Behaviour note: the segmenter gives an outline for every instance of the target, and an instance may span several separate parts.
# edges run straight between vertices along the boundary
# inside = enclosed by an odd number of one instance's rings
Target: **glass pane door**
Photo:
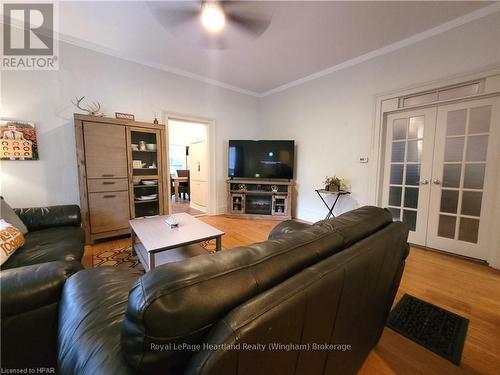
[[[161,198],[161,182],[159,178],[159,172],[161,159],[159,155],[158,143],[159,133],[153,130],[143,130],[139,128],[133,128],[130,132],[129,136],[130,142],[130,147],[132,178],[132,189],[133,209],[134,217],[142,217],[158,215],[161,213],[160,206]]]
[[[487,218],[488,207],[485,203],[485,197],[489,194],[488,181],[494,179],[494,148],[499,146],[493,144],[498,125],[493,122],[493,111],[498,99],[485,99],[440,107],[438,113],[431,195],[428,240],[428,246],[480,259],[486,259],[486,249],[480,246],[483,221]]]
[[[387,119],[386,138],[386,163],[384,183],[384,205],[388,207],[392,214],[394,219],[405,222],[410,230],[410,242],[425,245],[427,211],[428,205],[430,171],[432,167],[432,152],[436,112],[434,108],[416,111],[410,111],[389,115]]]

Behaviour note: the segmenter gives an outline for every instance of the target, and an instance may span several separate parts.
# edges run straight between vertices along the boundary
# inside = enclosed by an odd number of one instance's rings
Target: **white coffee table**
[[[206,250],[197,243],[213,239],[216,239],[216,251],[221,251],[221,239],[223,232],[186,213],[172,214],[178,223],[178,227],[172,228],[164,221],[167,216],[160,216],[148,218],[134,219],[130,221],[132,240],[132,246],[145,270],[148,271],[162,264],[183,260],[197,255],[206,254]]]

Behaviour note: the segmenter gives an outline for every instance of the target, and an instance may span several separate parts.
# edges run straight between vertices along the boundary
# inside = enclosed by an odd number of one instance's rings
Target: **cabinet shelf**
[[[147,218],[156,217],[160,215],[158,214],[145,214],[147,215],[143,215],[134,217],[134,219],[143,219]]]
[[[142,175],[134,174],[133,177],[136,177],[141,179],[148,180],[159,179],[158,175],[145,175],[147,174]],[[143,186],[141,185],[134,185],[137,186]],[[146,186],[145,184],[144,186]]]
[[[157,151],[143,150],[133,150],[132,148],[132,152],[137,153],[157,153]]]
[[[156,202],[160,201],[157,199],[153,199],[155,200],[134,200],[135,204],[140,204],[147,203]]]
[[[146,185],[141,184],[137,185],[134,185],[134,189],[137,188],[149,188],[156,187],[160,186],[158,184],[152,185]]]

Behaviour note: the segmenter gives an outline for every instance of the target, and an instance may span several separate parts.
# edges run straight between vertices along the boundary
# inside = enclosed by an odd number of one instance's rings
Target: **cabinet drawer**
[[[88,193],[91,231],[92,234],[128,228],[130,216],[129,211],[129,196],[128,191],[123,191],[121,192],[110,192]]]
[[[129,186],[128,185],[128,179],[90,179],[87,181],[88,189],[88,193],[100,192],[119,191],[123,191],[128,190]]]

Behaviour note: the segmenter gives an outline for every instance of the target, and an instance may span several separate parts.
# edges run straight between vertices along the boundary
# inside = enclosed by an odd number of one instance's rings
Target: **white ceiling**
[[[141,2],[60,2],[60,31],[62,38],[103,51],[196,78],[213,80],[246,92],[260,95],[278,87],[379,49],[463,16],[492,3],[475,1],[374,2],[249,2],[244,5],[250,12],[259,12],[271,17],[271,24],[265,32],[255,39],[246,41],[230,49],[206,49],[186,41],[177,27],[170,27],[168,22],[159,18],[158,5]]]

